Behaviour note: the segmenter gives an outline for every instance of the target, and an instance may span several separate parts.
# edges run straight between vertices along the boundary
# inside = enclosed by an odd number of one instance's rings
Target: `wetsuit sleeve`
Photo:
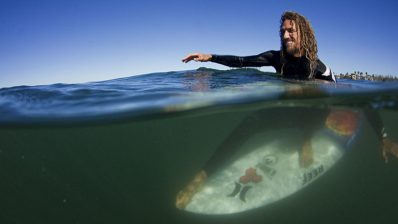
[[[323,63],[323,62],[318,59],[317,63],[317,67],[315,73],[315,77],[316,79],[320,79],[329,81],[336,82],[336,79],[330,68]]]
[[[366,108],[365,110],[364,108],[364,113],[370,125],[373,129],[377,135],[377,136],[379,139],[380,140],[387,137],[387,134],[383,124],[383,122],[380,116],[379,112],[371,108]]]
[[[248,56],[243,57],[230,55],[219,55],[213,54],[211,60],[213,62],[231,67],[253,67],[270,66],[274,64],[275,63],[276,51],[268,51],[258,55]]]

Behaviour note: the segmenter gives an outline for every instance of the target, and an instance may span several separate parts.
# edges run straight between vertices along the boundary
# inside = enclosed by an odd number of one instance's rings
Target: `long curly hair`
[[[318,50],[317,47],[317,43],[314,32],[309,21],[303,16],[296,12],[288,11],[282,14],[280,22],[280,30],[281,52],[281,60],[282,64],[286,63],[286,54],[287,56],[286,48],[283,42],[283,37],[282,28],[284,20],[290,20],[294,21],[300,35],[300,44],[299,51],[303,53],[305,57],[309,60],[310,72],[308,78],[313,78],[315,69],[317,65],[317,61],[318,57],[317,54]]]

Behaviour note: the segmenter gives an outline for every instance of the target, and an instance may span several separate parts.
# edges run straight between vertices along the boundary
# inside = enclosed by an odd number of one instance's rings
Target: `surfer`
[[[282,14],[280,22],[280,30],[279,32],[281,44],[280,50],[271,50],[257,55],[244,57],[229,55],[225,55],[194,53],[188,55],[181,60],[186,63],[193,60],[199,62],[212,62],[232,67],[251,67],[272,66],[282,77],[290,79],[307,80],[317,80],[329,82],[336,82],[336,79],[330,68],[323,63],[317,56],[317,44],[313,30],[308,20],[303,16],[296,12],[289,11]],[[222,144],[217,152],[187,186],[177,194],[176,206],[183,209],[188,203],[197,190],[207,177],[209,173],[213,172],[216,163],[220,161],[225,155],[226,151],[236,147],[244,142],[258,127],[262,126],[260,121],[262,117],[260,111],[246,119],[231,134]],[[304,117],[308,118],[310,122],[300,123],[305,125],[304,139],[305,139],[299,152],[300,166],[307,167],[313,162],[311,145],[310,140],[310,130],[315,130],[319,124],[324,125],[323,120],[327,120],[336,114],[333,111],[317,110],[311,112],[311,109],[301,110],[304,116],[300,116],[296,113],[292,114],[298,121]],[[380,137],[382,144],[382,155],[387,163],[389,154],[398,157],[398,144],[389,139],[383,127],[381,119],[375,111],[370,109],[363,112]],[[312,123],[314,127],[307,127]],[[286,113],[282,116],[289,116]],[[283,119],[280,116],[276,118]],[[297,125],[296,121],[293,125]]]
[[[307,19],[295,12],[287,12],[282,15],[280,29],[281,49],[278,51],[275,50],[267,51],[258,55],[242,57],[227,55],[222,55],[195,53],[187,55],[187,56],[181,60],[186,63],[192,60],[203,62],[213,62],[232,67],[252,67],[271,66],[275,68],[276,72],[281,74],[282,77],[302,80],[305,79],[317,79],[331,81],[335,82],[336,80],[331,70],[321,61],[317,58],[317,42],[316,42],[313,30]]]

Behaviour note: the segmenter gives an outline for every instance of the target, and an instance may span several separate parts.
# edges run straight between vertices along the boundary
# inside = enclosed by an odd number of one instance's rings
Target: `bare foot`
[[[201,170],[187,186],[177,194],[176,201],[176,207],[180,209],[182,209],[186,207],[191,200],[194,195],[198,190],[207,177],[207,175],[205,171],[203,170]]]
[[[382,142],[383,142],[382,152],[384,159],[387,164],[388,160],[388,155],[390,154],[398,158],[398,145],[397,143],[392,141],[392,140],[388,138],[384,138]]]
[[[305,168],[309,166],[313,163],[313,152],[312,148],[311,141],[309,138],[304,144],[301,149],[299,153],[299,161],[300,167]]]

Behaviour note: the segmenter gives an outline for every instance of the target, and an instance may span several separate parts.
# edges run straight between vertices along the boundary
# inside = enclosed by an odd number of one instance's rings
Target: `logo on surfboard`
[[[246,202],[246,196],[247,192],[254,186],[249,185],[250,183],[255,184],[260,183],[263,179],[263,178],[259,173],[258,175],[257,170],[258,169],[252,167],[250,167],[245,170],[245,174],[244,175],[240,177],[238,182],[235,182],[235,186],[233,192],[227,195],[229,197],[235,197],[239,192],[239,199],[244,202]],[[271,179],[276,174],[276,170],[270,166],[277,162],[277,158],[275,156],[269,155],[263,158],[261,162],[256,165],[256,167],[258,168],[264,173]]]

